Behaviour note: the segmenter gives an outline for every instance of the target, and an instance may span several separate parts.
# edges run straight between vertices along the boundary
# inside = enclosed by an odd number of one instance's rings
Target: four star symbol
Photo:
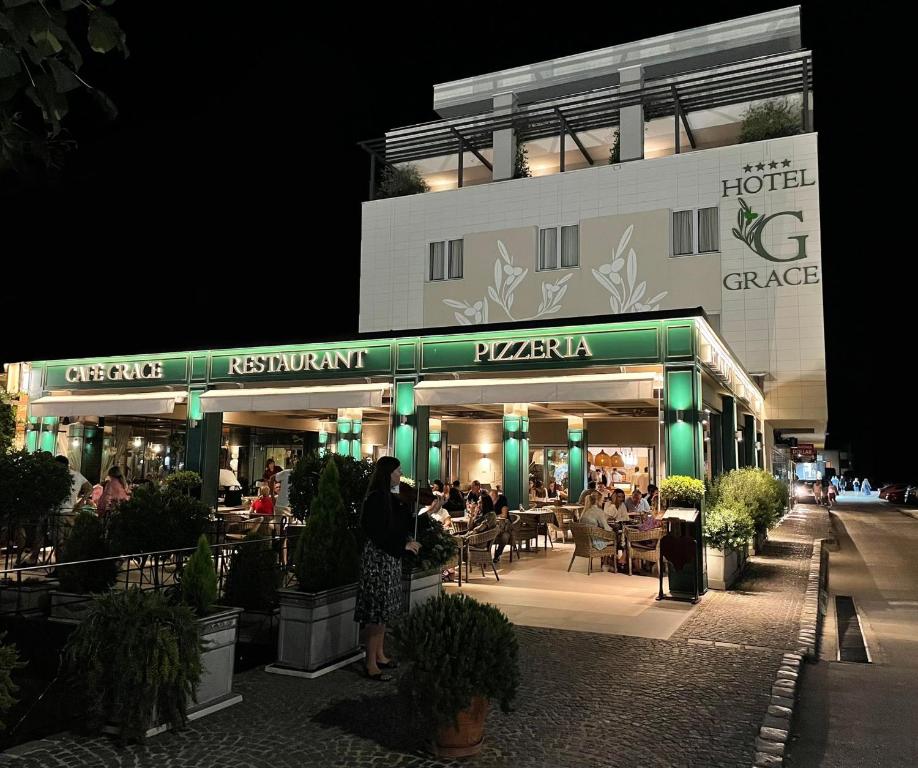
[[[760,171],[764,170],[765,166],[764,163],[758,163],[756,166],[756,170]]]
[[[752,169],[752,166],[747,164],[747,165],[744,166],[744,172],[746,173],[750,173]]]
[[[791,161],[787,159],[786,159],[782,161],[782,166],[784,167],[788,167],[791,165]]]
[[[777,162],[773,161],[771,161],[768,165],[769,169],[773,169],[777,168],[778,164]]]

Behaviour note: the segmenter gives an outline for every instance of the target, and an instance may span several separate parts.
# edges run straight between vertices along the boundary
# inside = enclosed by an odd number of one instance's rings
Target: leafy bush
[[[710,547],[722,551],[741,548],[748,542],[755,532],[753,521],[745,507],[735,504],[722,503],[713,507],[706,512],[703,531],[705,540]]]
[[[532,177],[528,162],[528,150],[523,142],[518,140],[516,144],[516,149],[514,161],[513,179],[528,178]]]
[[[38,524],[50,513],[59,509],[65,501],[69,501],[71,490],[71,477],[67,467],[58,462],[48,453],[29,453],[21,451],[0,456],[0,509],[13,517],[12,525]]]
[[[617,128],[613,133],[612,143],[609,156],[608,164],[616,164],[620,163],[620,132]]]
[[[166,476],[163,481],[164,486],[175,491],[189,495],[195,495],[195,492],[200,490],[202,486],[202,478],[197,472],[184,470],[176,472]]]
[[[200,501],[170,488],[137,487],[130,499],[121,502],[109,516],[110,539],[115,552],[119,554],[128,554],[179,549],[192,547],[204,531],[210,515],[210,509]]]
[[[800,105],[792,105],[787,98],[769,100],[761,104],[751,106],[742,114],[743,122],[739,142],[744,143],[795,135],[802,132],[801,124]]]
[[[660,495],[667,508],[678,507],[698,508],[701,504],[705,494],[705,486],[703,481],[688,476],[674,475],[663,479],[660,484]]]
[[[381,181],[377,191],[377,198],[389,198],[428,192],[429,186],[416,166],[410,164],[394,167],[388,166],[384,169]]]
[[[263,610],[273,608],[277,602],[276,591],[281,583],[281,574],[275,553],[272,549],[267,527],[263,524],[255,530],[249,533],[242,544],[232,555],[224,592],[223,602],[228,605],[240,607],[249,610]]]
[[[0,392],[0,455],[6,454],[12,448],[16,431],[15,412],[5,392]]]
[[[154,710],[159,721],[180,729],[187,722],[186,709],[188,700],[196,701],[195,689],[200,680],[202,643],[199,623],[189,606],[172,604],[162,593],[134,589],[124,592],[112,592],[96,601],[90,614],[71,635],[64,650],[65,666],[78,695],[82,697],[87,727],[99,731],[108,723],[116,724],[122,743],[132,738],[143,742],[145,731],[153,725]]]
[[[480,603],[465,595],[444,594],[419,606],[393,628],[393,635],[401,658],[410,664],[399,681],[399,688],[409,699],[419,716],[418,720],[431,728],[454,725],[459,712],[469,707],[474,696],[497,701],[504,712],[509,712],[519,686],[518,645],[513,626],[496,607]]]
[[[440,521],[433,519],[426,515],[421,515],[418,521],[418,530],[417,541],[422,545],[417,555],[407,552],[402,560],[403,572],[439,570],[457,556],[458,546],[452,535],[446,531]]]
[[[320,476],[329,463],[334,463],[338,472],[340,490],[348,520],[348,525],[355,531],[359,530],[359,515],[373,468],[373,463],[366,459],[358,460],[351,457],[328,453],[321,457],[314,451],[302,457],[295,467],[290,478],[289,497],[293,515],[301,521],[305,518],[318,491]]]
[[[2,643],[6,633],[0,633],[0,716],[4,715],[17,701],[12,695],[18,690],[18,686],[13,682],[11,677],[13,670],[27,666],[24,662],[19,661],[17,650],[14,645]],[[0,730],[5,730],[5,724],[0,719]]]
[[[187,560],[182,571],[180,585],[183,602],[192,608],[198,616],[205,616],[210,612],[216,600],[218,590],[217,579],[212,555],[208,540],[205,535],[201,535],[198,541],[197,549]]]
[[[93,512],[83,511],[78,514],[74,522],[69,535],[60,548],[59,562],[77,562],[91,560],[98,560],[109,557],[110,549],[104,535],[104,524]],[[118,566],[114,559],[101,562],[92,562],[68,566],[59,565],[55,572],[63,591],[83,594],[108,591],[117,580]]]
[[[775,480],[771,474],[764,470],[753,468],[743,468],[730,471],[720,478],[720,502],[724,504],[739,505],[748,510],[757,532],[763,532],[774,525],[783,510],[786,498],[781,496],[782,491],[779,481]]]
[[[348,524],[348,518],[339,488],[338,464],[334,461],[328,461],[321,475],[317,494],[313,500],[308,519],[297,543],[294,558],[294,570],[301,590],[305,592],[319,592],[353,583],[358,579],[358,554],[356,537]]]

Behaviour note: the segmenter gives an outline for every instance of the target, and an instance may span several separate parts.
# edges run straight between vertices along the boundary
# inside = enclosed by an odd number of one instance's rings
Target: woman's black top
[[[483,492],[480,497],[480,504],[479,515],[488,513],[494,511],[494,503],[489,493],[485,493]]]
[[[395,558],[402,558],[406,552],[405,547],[412,529],[410,506],[401,502],[397,496],[388,492],[376,490],[369,493],[363,504],[361,515],[361,527],[366,536],[379,548]]]
[[[509,502],[504,494],[499,494],[498,499],[493,505],[493,510],[499,518],[503,511],[504,507],[507,507],[509,515]]]

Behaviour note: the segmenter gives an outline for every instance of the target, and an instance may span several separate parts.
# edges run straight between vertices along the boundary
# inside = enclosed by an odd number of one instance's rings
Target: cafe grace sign
[[[519,340],[483,341],[475,342],[475,353],[474,362],[479,363],[563,359],[592,357],[593,353],[585,336],[564,336],[560,337],[543,337]]]
[[[142,361],[138,362],[103,364],[98,363],[92,364],[71,366],[66,369],[64,376],[67,383],[86,383],[108,381],[120,382],[141,381],[147,380],[156,381],[163,379],[164,373],[163,361]]]
[[[806,247],[808,235],[791,235],[786,238],[786,243],[769,245],[767,236],[772,223],[778,221],[785,223],[788,219],[801,223],[805,222],[803,210],[782,210],[766,214],[757,212],[743,196],[815,186],[816,181],[807,169],[793,169],[791,159],[743,165],[743,176],[722,180],[722,198],[737,198],[738,204],[735,224],[732,228],[733,237],[744,244],[749,250],[768,262],[783,265],[807,259]],[[814,284],[819,283],[818,265],[794,265],[790,266],[729,273],[723,279],[724,289],[731,291]]]

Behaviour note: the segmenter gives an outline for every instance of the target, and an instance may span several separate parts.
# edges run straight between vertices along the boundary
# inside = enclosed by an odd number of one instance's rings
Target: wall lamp
[[[755,444],[755,448],[757,451],[762,449],[762,444],[760,441],[756,441]]]
[[[407,415],[400,415],[399,417],[399,421],[400,425],[406,425],[409,423],[409,419]]]
[[[743,432],[742,430],[736,430],[735,434],[735,438],[737,442],[742,442],[744,437]]]
[[[678,409],[675,411],[676,415],[676,419],[679,423],[684,421],[685,411],[681,409]]]

